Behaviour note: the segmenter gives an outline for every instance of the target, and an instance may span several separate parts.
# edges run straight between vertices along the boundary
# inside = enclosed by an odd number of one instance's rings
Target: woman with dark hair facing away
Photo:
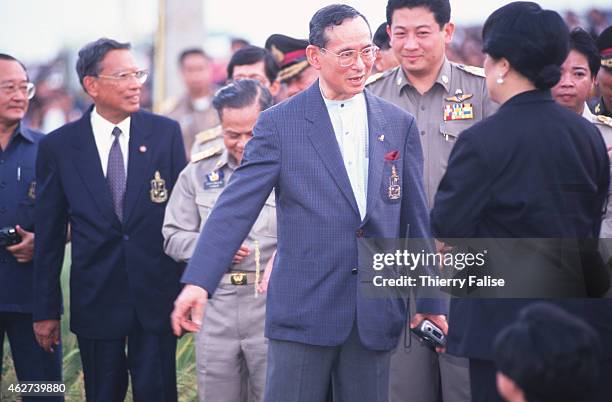
[[[453,238],[496,238],[496,244],[505,244],[500,238],[526,238],[545,241],[569,239],[596,245],[609,183],[609,163],[604,143],[597,129],[585,119],[553,101],[550,90],[560,79],[560,67],[568,55],[569,30],[559,15],[532,2],[513,2],[502,7],[489,16],[483,28],[483,51],[486,55],[484,66],[490,98],[501,105],[498,112],[461,133],[451,153],[446,172],[439,186],[431,216],[432,231],[436,237],[454,245]],[[493,341],[500,330],[516,318],[521,308],[533,302],[525,299],[455,299],[451,303],[447,352],[470,359],[472,401],[502,401],[495,387],[495,366],[493,362]],[[603,340],[602,378],[609,378],[612,371],[612,307],[609,299],[587,300],[586,297],[601,296],[610,284],[605,274],[593,280],[592,272],[604,272],[596,248],[591,246],[592,253],[584,253],[578,248],[577,268],[562,285],[571,287],[570,300],[555,299],[554,303],[582,318],[595,328]],[[531,242],[524,241],[525,248],[510,255],[514,261],[502,261],[500,274],[527,278],[539,275],[539,264],[522,264],[532,257],[547,263],[547,268],[562,274],[568,257],[564,249],[530,251]],[[609,401],[611,384],[600,381],[598,392],[589,401]]]
[[[534,303],[522,310],[517,321],[502,330],[494,342],[494,353],[497,370],[497,388],[504,399],[508,402],[589,402],[591,392],[601,374],[598,359],[601,349],[601,342],[596,332],[583,320],[549,303]]]

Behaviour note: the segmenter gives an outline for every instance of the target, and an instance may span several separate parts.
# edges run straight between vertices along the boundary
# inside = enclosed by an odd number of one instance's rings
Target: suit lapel
[[[387,147],[388,141],[384,139],[386,122],[384,115],[377,100],[366,90],[365,92],[368,116],[368,131],[369,151],[367,201],[366,207],[367,211],[363,221],[365,223],[369,218],[377,203],[380,199],[380,194],[383,166],[384,168],[384,156],[387,151]]]
[[[76,126],[75,139],[73,143],[75,170],[81,177],[83,182],[89,191],[92,198],[106,218],[115,226],[120,227],[120,223],[114,211],[112,200],[110,194],[110,190],[104,176],[98,151],[96,146],[90,119],[92,107],[88,112],[84,114]]]
[[[320,92],[318,80],[308,90],[306,114],[306,119],[312,123],[313,127],[308,131],[310,140],[331,177],[336,183],[357,214],[359,214],[357,203],[346,171],[341,153],[328,112]]]
[[[124,204],[124,223],[127,223],[137,204],[142,188],[147,180],[148,167],[150,162],[150,155],[152,151],[152,146],[149,142],[150,128],[146,126],[141,114],[138,111],[131,116],[129,147],[129,154],[126,189]],[[148,178],[153,180],[153,177]]]

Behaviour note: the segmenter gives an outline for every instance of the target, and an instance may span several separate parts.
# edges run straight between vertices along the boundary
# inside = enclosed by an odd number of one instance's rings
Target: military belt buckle
[[[232,285],[247,285],[247,275],[244,273],[231,273],[230,276],[230,281]]]

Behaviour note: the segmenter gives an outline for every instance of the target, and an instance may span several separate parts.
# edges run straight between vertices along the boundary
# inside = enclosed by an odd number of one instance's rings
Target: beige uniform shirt
[[[162,230],[164,238],[164,252],[175,260],[185,262],[190,259],[195,249],[198,237],[221,192],[225,189],[232,174],[237,166],[224,147],[219,147],[211,150],[209,155],[200,159],[194,159],[180,174],[167,205]],[[276,217],[274,191],[266,201],[264,206],[247,237],[243,243],[249,247],[251,252],[240,264],[234,264],[227,270],[238,271],[256,271],[255,254],[255,240],[259,242],[260,258],[260,267],[262,274],[266,264],[276,248]]]
[[[197,134],[203,131],[219,124],[218,114],[212,106],[211,102],[212,98],[205,98],[201,100],[201,104],[197,106],[197,111],[188,96],[185,95],[177,101],[174,105],[168,106],[163,114],[170,118],[178,121],[181,127],[187,157],[189,158]]]
[[[585,105],[583,113],[583,117],[593,123],[599,130],[603,138],[607,148],[609,157],[612,159],[612,118],[601,115],[593,115],[586,104]],[[612,183],[611,181],[608,194],[608,200],[606,212],[603,219],[600,233],[600,237],[605,238],[612,238]],[[612,256],[612,250],[609,250],[607,255]],[[612,243],[607,245],[612,247]]]
[[[446,169],[451,150],[460,133],[472,125],[495,112],[498,107],[488,96],[483,70],[475,67],[467,67],[445,60],[434,85],[429,91],[422,95],[412,86],[400,66],[372,77],[367,88],[377,95],[397,105],[415,116],[419,130],[424,158],[424,181],[429,207],[432,208],[435,194]]]

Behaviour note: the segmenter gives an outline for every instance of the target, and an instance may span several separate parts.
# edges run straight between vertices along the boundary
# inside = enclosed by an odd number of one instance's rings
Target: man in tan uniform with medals
[[[438,185],[445,172],[450,151],[461,132],[496,111],[497,105],[488,98],[483,69],[451,63],[445,56],[445,47],[452,39],[454,24],[450,22],[450,5],[448,0],[388,0],[386,13],[391,46],[401,66],[371,77],[367,88],[375,94],[401,107],[415,116],[419,130],[424,158],[424,184],[429,207],[431,209]],[[470,398],[468,360],[445,354],[439,356],[426,345],[420,344],[417,337],[407,333],[391,358],[390,402],[418,401],[423,402],[438,402],[440,390],[435,384],[441,383],[443,402],[468,402]]]
[[[260,401],[263,396],[266,368],[267,341],[264,336],[265,307],[266,297],[260,290],[264,266],[268,261],[276,247],[276,218],[274,193],[272,193],[228,269],[207,308],[202,330],[196,335],[196,355],[199,395],[201,401],[229,402]],[[252,130],[260,113],[272,105],[273,101],[270,92],[257,82],[249,79],[236,81],[218,91],[213,100],[213,104],[220,117],[224,144],[213,148],[193,159],[180,175],[167,206],[163,229],[165,252],[177,261],[186,262],[191,258],[200,232],[218,197],[226,186],[233,172],[240,164],[245,144],[252,136]]]

